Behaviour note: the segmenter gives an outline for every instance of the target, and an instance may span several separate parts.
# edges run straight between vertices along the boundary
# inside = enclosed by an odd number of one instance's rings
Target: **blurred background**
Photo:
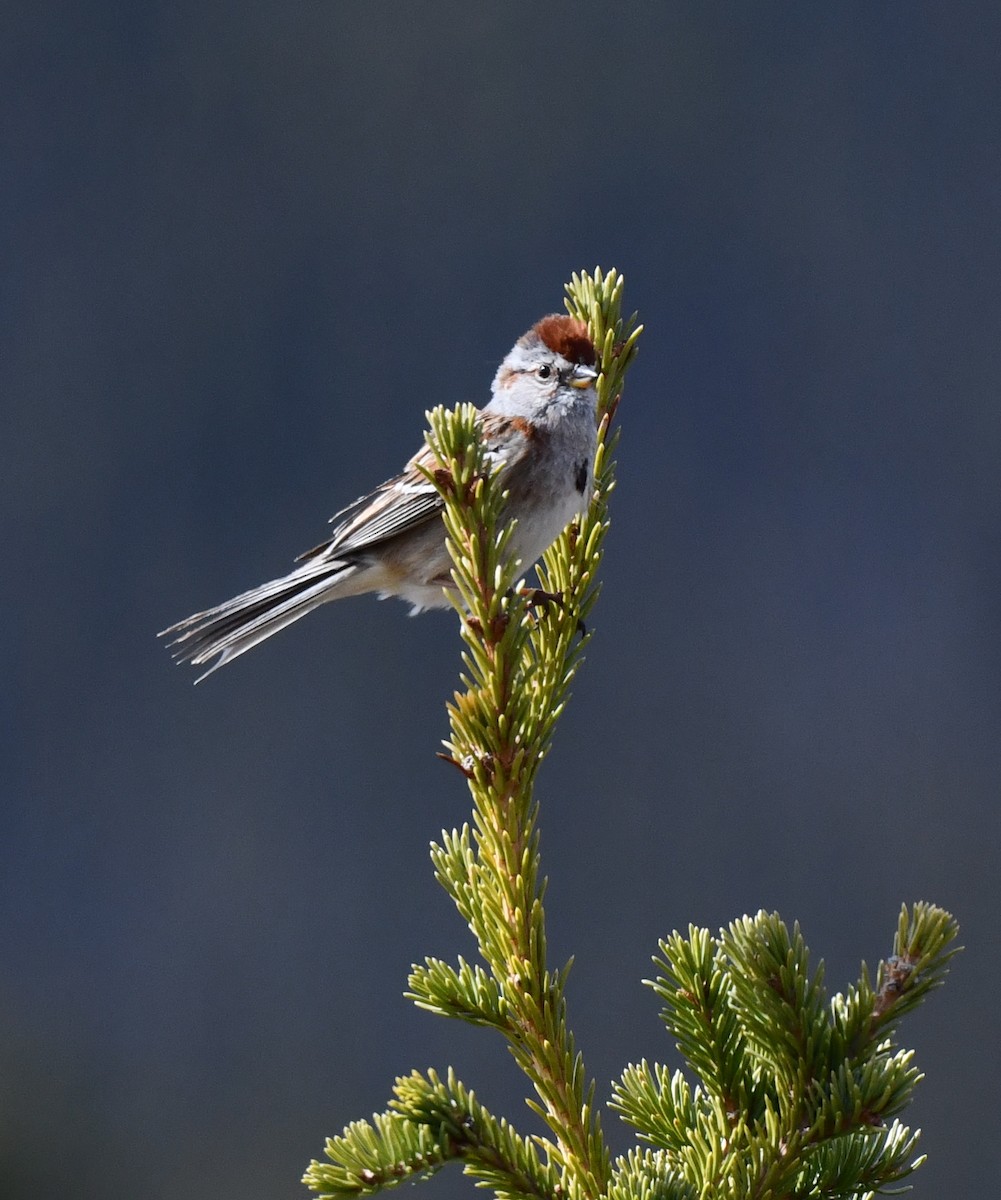
[[[901,901],[934,900],[958,915],[967,947],[948,982],[902,1029],[927,1077],[908,1119],[926,1130],[915,1197],[981,1195],[992,1174],[999,968],[996,929],[1001,761],[1001,497],[998,6],[991,4],[464,4],[40,2],[0,16],[3,130],[0,486],[4,495],[0,856],[0,1189],[5,1197],[300,1197],[300,1172],[345,1123],[384,1107],[395,1074],[452,1063],[488,1106],[535,1131],[513,1063],[493,1036],[421,1013],[401,997],[411,961],[473,953],[468,932],[431,876],[427,843],[468,815],[461,777],[434,759],[460,657],[454,617],[359,598],[317,613],[195,689],[153,635],[167,624],[279,573],[324,535],[328,515],[398,469],[419,443],[425,407],[485,397],[497,362],[532,321],[560,306],[572,270],[617,266],[647,327],[621,410],[620,471],[594,640],[539,786],[553,961],[575,954],[570,1017],[602,1098],[627,1061],[676,1060],[645,978],[659,937],[693,921],[713,928],[765,906],[800,922],[835,991],[889,951]],[[450,1170],[426,1185],[428,1196],[469,1197],[472,1183]],[[616,1152],[632,1135],[608,1113]]]

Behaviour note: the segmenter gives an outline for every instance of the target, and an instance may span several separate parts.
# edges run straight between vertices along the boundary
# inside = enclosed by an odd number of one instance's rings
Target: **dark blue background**
[[[411,960],[472,952],[468,934],[431,877],[426,844],[468,813],[461,779],[434,759],[460,657],[454,619],[360,599],[321,612],[194,690],[152,636],[162,626],[277,573],[322,536],[327,515],[396,469],[418,444],[425,407],[484,397],[497,362],[527,325],[559,304],[572,269],[617,265],[648,328],[621,412],[620,478],[593,645],[539,786],[553,961],[575,954],[570,1017],[602,1097],[627,1060],[674,1057],[644,978],[658,937],[693,921],[714,927],[763,906],[800,920],[835,989],[889,950],[899,903],[925,897],[956,911],[968,949],[947,985],[903,1030],[927,1076],[909,1118],[926,1129],[916,1197],[982,1195],[992,1173],[995,1080],[1001,675],[998,8],[988,3],[405,5],[322,3],[43,3],[0,17],[3,271],[0,277],[3,520],[0,1167],[4,1196],[289,1197],[324,1136],[384,1105],[394,1073],[452,1063],[485,1103],[533,1130],[514,1067],[492,1036],[419,1013],[400,997]],[[428,1196],[471,1194],[455,1172],[428,1184]],[[616,1150],[631,1138],[609,1113]]]

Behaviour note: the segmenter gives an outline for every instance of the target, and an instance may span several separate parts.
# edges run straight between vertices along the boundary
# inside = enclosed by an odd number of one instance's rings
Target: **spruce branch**
[[[472,826],[447,834],[431,851],[437,876],[474,934],[486,968],[446,968],[432,959],[411,973],[411,998],[434,1011],[493,1025],[502,1032],[516,1060],[533,1085],[537,1099],[529,1102],[554,1135],[541,1141],[551,1162],[567,1177],[567,1186],[586,1196],[598,1196],[607,1184],[610,1168],[590,1083],[566,1021],[565,983],[568,967],[552,971],[547,962],[534,792],[535,775],[550,746],[555,723],[562,712],[588,636],[583,624],[593,605],[615,467],[609,458],[611,422],[641,328],[620,318],[622,277],[599,272],[574,278],[567,290],[569,314],[587,322],[598,355],[599,432],[594,491],[588,508],[547,553],[538,573],[541,592],[558,600],[536,611],[530,593],[516,584],[519,565],[505,555],[511,528],[502,526],[503,493],[492,476],[476,432],[475,409],[429,412],[429,445],[440,467],[430,475],[445,501],[445,523],[464,645],[462,687],[449,706],[451,730],[445,756],[466,775],[473,801]]]
[[[324,1150],[329,1162],[312,1161],[301,1182],[326,1197],[361,1196],[375,1193],[411,1180],[432,1174],[451,1158],[457,1157],[449,1144],[431,1126],[409,1120],[406,1116],[392,1111],[373,1115],[371,1121],[356,1121],[346,1127],[341,1135],[327,1139]]]
[[[543,1165],[533,1141],[518,1136],[506,1121],[493,1118],[449,1070],[444,1082],[432,1071],[422,1074],[416,1071],[397,1079],[389,1112],[374,1115],[371,1121],[351,1123],[340,1137],[327,1140],[326,1151],[331,1163],[313,1162],[302,1181],[327,1196],[365,1195],[433,1174],[448,1161],[462,1161],[468,1171],[506,1200],[549,1200],[559,1192],[559,1176]]]
[[[612,1107],[663,1155],[663,1178],[691,1184],[699,1196],[860,1198],[902,1182],[923,1160],[913,1157],[918,1135],[894,1119],[907,1105],[920,1078],[909,1051],[896,1049],[889,1035],[897,1019],[943,981],[958,928],[952,916],[933,906],[921,903],[902,910],[892,956],[880,964],[873,990],[864,963],[859,983],[827,1001],[822,965],[814,970],[798,925],[791,932],[776,914],[761,913],[734,922],[714,939],[707,930],[690,927],[687,939],[677,932],[663,942],[655,962],[662,973],[650,984],[663,1001],[662,1018],[700,1084],[692,1089],[682,1072],[644,1061],[627,1069],[616,1086]]]
[[[698,1200],[700,1194],[694,1186],[680,1177],[673,1168],[667,1155],[660,1151],[634,1149],[615,1161],[612,1181],[608,1193],[609,1200]]]
[[[425,1010],[497,1030],[532,1087],[527,1102],[549,1131],[526,1138],[490,1114],[454,1073],[415,1072],[397,1079],[389,1108],[326,1142],[327,1163],[313,1162],[303,1181],[326,1197],[357,1196],[427,1177],[452,1160],[504,1200],[864,1200],[900,1184],[923,1160],[915,1155],[918,1135],[898,1120],[921,1077],[909,1052],[894,1045],[897,1023],[943,981],[954,949],[957,926],[950,914],[923,902],[901,909],[893,950],[871,978],[864,963],[857,983],[828,999],[822,963],[814,966],[798,923],[789,928],[774,912],[740,918],[714,936],[694,926],[661,942],[653,988],[662,1003],[661,1016],[692,1076],[646,1060],[626,1068],[610,1103],[646,1144],[611,1162],[594,1102],[594,1088],[567,1022],[566,987],[570,963],[554,968],[548,962],[534,783],[587,645],[614,477],[614,416],[641,327],[620,315],[622,278],[599,270],[567,285],[567,310],[587,323],[598,357],[599,434],[590,505],[543,556],[536,589],[526,587],[510,554],[512,526],[504,517],[505,494],[479,436],[477,411],[470,406],[430,411],[427,439],[436,466],[425,473],[441,495],[462,643],[461,685],[447,706],[450,728],[442,756],[463,774],[472,799],[471,820],[430,846],[434,873],[475,938],[479,961],[427,959],[411,968],[408,995]]]
[[[460,956],[457,969],[435,958],[427,957],[424,966],[414,966],[408,982],[410,990],[407,994],[417,1005],[439,1015],[460,1018],[469,1022],[503,1029],[507,1018],[505,1002],[494,979],[480,965],[471,965]]]
[[[572,277],[565,303],[570,315],[586,322],[596,350],[599,430],[593,492],[587,508],[546,553],[535,592],[518,583],[519,564],[508,555],[512,527],[503,520],[504,493],[493,474],[479,435],[477,411],[470,406],[430,411],[427,441],[437,466],[425,473],[444,499],[443,516],[463,645],[461,687],[448,706],[450,732],[442,755],[466,777],[473,802],[472,821],[431,847],[435,874],[474,935],[483,966],[461,960],[455,968],[432,957],[411,970],[409,995],[421,1008],[499,1029],[536,1094],[528,1103],[547,1124],[551,1135],[516,1145],[539,1147],[545,1162],[501,1155],[501,1146],[516,1147],[505,1125],[494,1121],[449,1074],[447,1103],[435,1075],[407,1077],[389,1113],[349,1128],[326,1147],[333,1166],[313,1163],[305,1179],[310,1186],[336,1194],[423,1176],[451,1157],[463,1157],[466,1170],[506,1195],[534,1194],[528,1180],[545,1181],[550,1197],[597,1197],[606,1190],[612,1171],[593,1100],[594,1090],[567,1024],[565,990],[569,964],[553,970],[547,959],[534,782],[590,636],[584,625],[597,596],[602,543],[608,527],[607,502],[614,485],[612,421],[642,327],[620,316],[623,281],[616,271]],[[487,1130],[496,1160],[489,1162],[462,1139],[468,1129]],[[432,1137],[401,1143],[398,1121],[408,1121]]]
[[[444,1082],[432,1070],[422,1075],[419,1071],[397,1080],[393,1108],[417,1125],[438,1129],[456,1156],[465,1161],[467,1173],[475,1175],[482,1185],[493,1187],[499,1196],[530,1200],[548,1200],[561,1191],[559,1173],[542,1162],[533,1140],[519,1136],[506,1120],[493,1118],[450,1069]]]

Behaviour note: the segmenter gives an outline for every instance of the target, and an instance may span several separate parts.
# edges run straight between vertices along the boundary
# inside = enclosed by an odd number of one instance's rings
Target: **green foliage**
[[[534,1093],[526,1101],[548,1130],[527,1138],[490,1114],[452,1073],[416,1072],[397,1080],[388,1110],[354,1124],[326,1143],[326,1162],[312,1162],[303,1181],[325,1197],[361,1195],[429,1176],[451,1160],[502,1198],[550,1200],[675,1200],[801,1197],[858,1200],[903,1180],[914,1167],[916,1135],[896,1121],[920,1077],[909,1055],[891,1042],[898,1020],[943,980],[957,927],[949,915],[924,903],[902,911],[893,955],[881,964],[873,987],[864,963],[859,983],[829,1000],[797,926],[790,932],[776,914],[742,918],[715,937],[696,927],[662,941],[653,988],[663,1003],[662,1017],[691,1075],[644,1061],[626,1069],[610,1103],[647,1144],[611,1162],[594,1105],[594,1089],[568,1026],[565,990],[569,964],[553,969],[547,958],[534,784],[589,638],[584,625],[597,598],[599,569],[614,477],[612,422],[642,327],[620,316],[622,277],[598,270],[567,285],[567,310],[587,323],[599,357],[599,440],[590,505],[546,553],[537,573],[541,594],[519,584],[520,564],[508,558],[511,527],[503,518],[504,495],[486,460],[473,407],[429,412],[428,442],[438,466],[427,475],[441,493],[463,644],[461,686],[448,706],[450,731],[442,756],[466,777],[473,804],[471,821],[432,846],[433,870],[474,936],[481,962],[427,960],[411,969],[408,994],[422,1009],[494,1029],[503,1037]]]
[[[443,1083],[434,1071],[416,1072],[397,1079],[390,1111],[374,1116],[371,1122],[353,1122],[339,1138],[327,1139],[326,1152],[332,1164],[312,1163],[303,1181],[330,1197],[371,1193],[431,1174],[447,1161],[458,1160],[485,1186],[493,1187],[499,1197],[515,1200],[552,1197],[559,1192],[559,1175],[542,1163],[534,1142],[517,1135],[506,1121],[493,1118],[450,1071]]]
[[[762,913],[734,922],[714,939],[706,929],[690,928],[687,939],[676,933],[661,944],[661,955],[654,960],[662,973],[650,984],[663,1001],[662,1018],[699,1085],[692,1089],[683,1072],[644,1062],[626,1069],[611,1103],[647,1142],[661,1150],[664,1175],[693,1187],[693,1194],[726,1197],[863,1197],[901,1181],[913,1170],[916,1135],[893,1118],[906,1106],[920,1077],[907,1051],[895,1051],[889,1034],[899,1018],[943,979],[956,931],[954,919],[940,909],[921,903],[902,910],[894,954],[880,965],[877,989],[871,988],[864,964],[859,984],[827,1001],[820,968],[811,971],[809,953],[797,925],[791,933],[777,915]]]

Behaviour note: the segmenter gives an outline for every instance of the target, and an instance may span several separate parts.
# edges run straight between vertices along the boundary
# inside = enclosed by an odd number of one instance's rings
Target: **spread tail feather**
[[[215,607],[193,615],[161,632],[160,636],[177,635],[170,643],[176,661],[200,665],[219,655],[218,660],[195,681],[199,682],[219,668],[297,620],[316,607],[341,595],[351,594],[354,589],[342,586],[361,570],[359,565],[347,562],[312,561],[284,576],[249,590]]]

